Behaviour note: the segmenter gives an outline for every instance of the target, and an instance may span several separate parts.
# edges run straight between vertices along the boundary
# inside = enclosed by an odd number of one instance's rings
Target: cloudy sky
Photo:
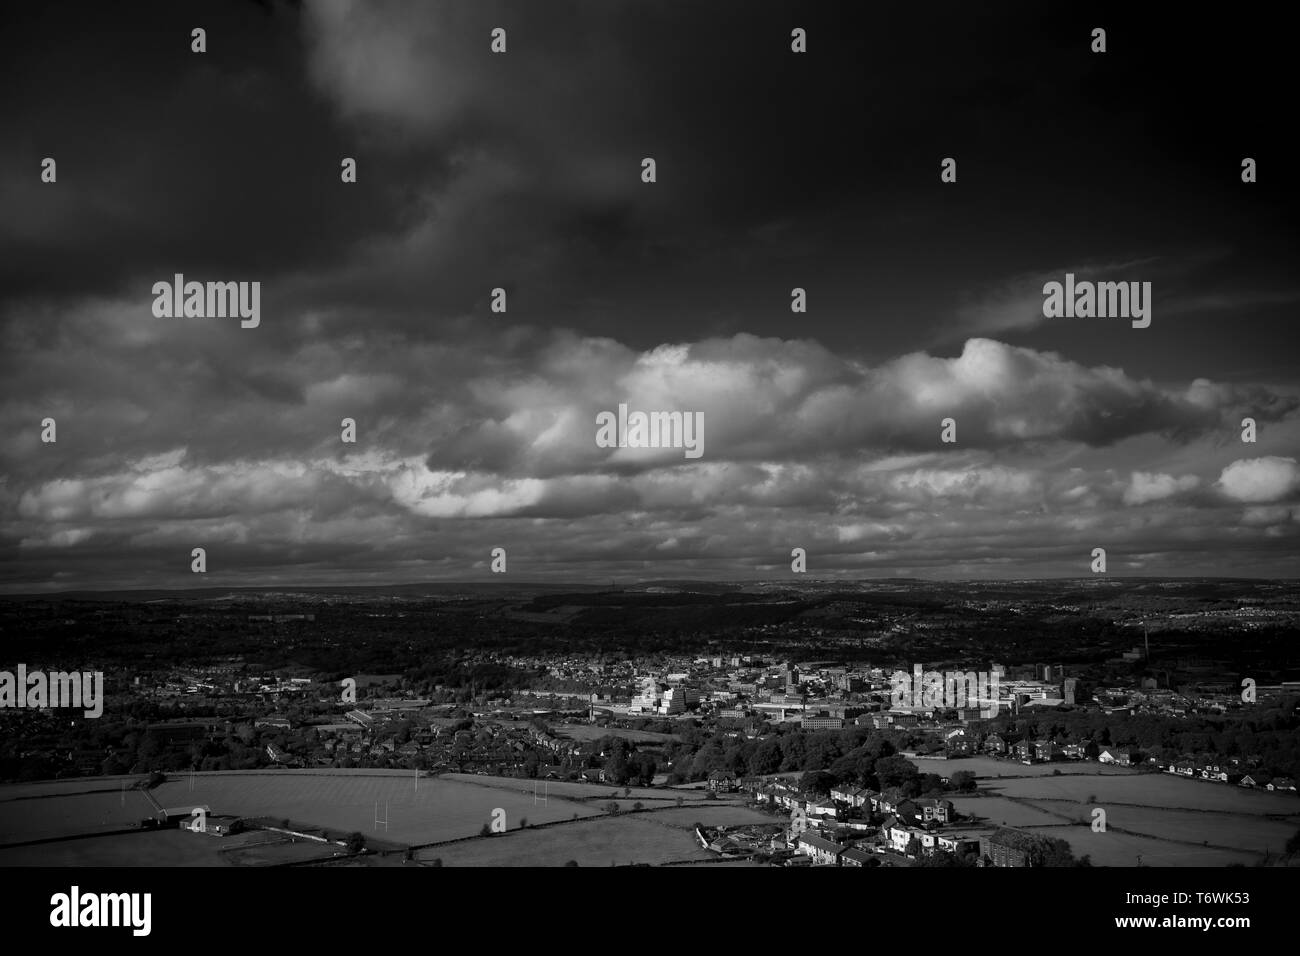
[[[791,548],[808,550],[808,576],[978,578],[1088,575],[1091,549],[1106,547],[1110,575],[1296,576],[1300,536],[1300,379],[1293,328],[1300,297],[1296,193],[1286,168],[1291,54],[1268,16],[1176,24],[1101,6],[1006,4],[995,14],[933,4],[914,16],[861,3],[432,2],[37,5],[3,11],[0,117],[0,590],[488,580],[491,549],[505,547],[511,580],[789,577]],[[1119,319],[1042,317],[1042,284],[1073,271],[1080,279],[1151,282],[1151,327]],[[597,446],[596,414],[619,407],[702,412],[705,454]],[[261,282],[261,320],[154,317],[152,285],[178,272],[188,279]],[[191,548],[207,549],[208,574],[190,573]],[[1108,28],[1106,54],[1089,52],[1095,26]],[[807,289],[807,314],[790,312],[793,287]],[[340,182],[342,158],[357,159],[357,183]],[[940,182],[942,158],[957,159],[957,183]],[[207,53],[191,53],[191,28],[207,30]],[[1258,442],[1241,442],[1242,417],[1258,421]],[[1258,183],[1240,181],[1245,156],[1258,160]],[[793,28],[807,30],[807,54],[790,51]],[[341,442],[342,418],[356,419],[358,442]],[[507,30],[507,52],[490,51],[492,28]],[[43,418],[57,420],[57,443],[41,442]],[[43,158],[57,160],[57,182],[41,183]],[[641,182],[642,158],[656,159],[657,182]],[[956,419],[957,443],[939,441],[946,417]],[[506,313],[490,310],[494,287],[507,290]]]

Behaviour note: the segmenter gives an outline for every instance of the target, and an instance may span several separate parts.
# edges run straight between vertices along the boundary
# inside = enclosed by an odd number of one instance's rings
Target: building
[[[1112,764],[1122,766],[1130,766],[1132,763],[1132,753],[1129,748],[1108,746],[1101,749],[1098,756],[1098,762],[1106,764]]]
[[[964,856],[970,854],[980,854],[980,836],[973,833],[935,833],[936,845],[938,850],[951,852],[959,856]]]
[[[1059,759],[1064,755],[1061,747],[1048,738],[1043,740],[1035,741],[1033,745],[1033,756],[1036,761],[1047,762]]]
[[[710,791],[716,792],[733,792],[739,789],[735,774],[725,771],[715,770],[710,772],[707,784]]]
[[[831,790],[831,796],[833,800],[841,802],[852,807],[861,807],[869,803],[870,791],[849,785],[841,784]]]
[[[982,836],[979,841],[981,858],[986,858],[993,867],[1028,867],[1028,858],[1025,852],[1005,842],[1006,838],[996,833],[990,836]]]
[[[952,801],[940,798],[921,798],[913,801],[917,808],[921,819],[926,823],[949,824],[954,816],[954,805]]]
[[[872,857],[870,853],[857,847],[850,847],[843,852],[839,857],[841,866],[847,866],[862,867],[867,866]]]
[[[806,831],[799,835],[796,852],[811,858],[814,864],[823,865],[839,865],[840,856],[845,852],[846,847]]]
[[[654,677],[646,677],[641,680],[638,693],[634,695],[629,706],[628,713],[632,715],[654,714],[663,715],[679,714],[699,704],[701,698],[699,689],[683,683],[660,684]]]
[[[812,715],[805,714],[801,722],[802,730],[842,730],[844,726],[844,716],[831,716],[826,710]]]

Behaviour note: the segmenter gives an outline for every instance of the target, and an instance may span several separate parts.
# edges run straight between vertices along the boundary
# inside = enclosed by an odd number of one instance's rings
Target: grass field
[[[702,848],[688,828],[660,825],[653,821],[659,814],[596,818],[542,829],[529,829],[489,838],[481,838],[420,851],[418,859],[425,861],[441,857],[444,866],[562,866],[569,860],[576,860],[580,866],[604,866],[643,863],[657,864],[678,860],[707,860],[716,856]]]
[[[140,820],[154,816],[154,810],[139,790],[110,790],[98,793],[67,793],[62,796],[58,790],[51,790],[46,796],[29,798],[0,800],[0,844],[52,837],[101,832],[138,824]]]
[[[1238,787],[1179,779],[1167,774],[1127,774],[1084,777],[1038,777],[1009,780],[980,780],[980,787],[995,793],[1027,798],[1052,798],[1084,802],[1089,795],[1096,796],[1098,805],[1110,803],[1128,803],[1142,806],[1225,811],[1236,813],[1300,815],[1300,800],[1295,795],[1250,791]]]
[[[1142,866],[1165,867],[1184,867],[1189,866],[1222,867],[1232,863],[1252,864],[1258,860],[1258,854],[1250,851],[1238,851],[1190,846],[1108,830],[1104,833],[1094,833],[1086,826],[1030,830],[1046,836],[1062,839],[1069,843],[1075,856],[1080,857],[1086,854],[1094,866],[1136,867],[1139,853]]]
[[[454,779],[424,778],[417,785],[411,775],[366,775],[304,774],[287,771],[268,774],[213,773],[196,775],[193,791],[187,777],[161,784],[153,793],[166,807],[207,804],[216,812],[290,819],[347,832],[355,830],[395,842],[424,843],[473,835],[492,819],[494,808],[505,809],[507,826],[514,829],[523,817],[535,823],[569,819],[576,813],[583,816],[598,814],[598,808],[553,797],[545,804],[534,805],[531,789],[521,794],[518,780],[510,790],[466,781],[488,781],[485,777]],[[375,827],[376,800],[381,821],[387,812],[388,826]]]
[[[1051,777],[1055,771],[1060,771],[1061,775],[1113,775],[1122,776],[1135,775],[1137,771],[1109,766],[1089,761],[1026,765],[1010,760],[999,760],[989,757],[971,757],[947,760],[917,759],[911,761],[917,765],[921,773],[935,773],[945,777],[962,770],[975,773],[979,778],[994,777]]]
[[[602,802],[615,799],[641,800],[645,802],[672,802],[680,795],[687,803],[704,800],[704,792],[661,788],[649,788],[633,787],[630,797],[624,798],[624,788],[608,784],[595,784],[552,780],[535,782],[538,794],[545,792],[552,798],[561,797]],[[448,773],[443,775],[441,779],[497,788],[526,795],[531,802],[534,792],[534,781],[526,779],[469,774]]]
[[[253,838],[240,845],[232,845],[231,841],[239,838],[227,838],[221,855],[225,864],[236,866],[262,866],[285,863],[332,859],[339,848],[332,844],[325,845],[305,840],[292,841],[285,839],[267,840],[268,834],[264,831],[256,831],[247,835]]]
[[[650,816],[654,820],[661,823],[688,828],[697,822],[707,827],[733,826],[751,824],[788,824],[789,816],[773,816],[741,805],[708,804],[694,807],[677,808],[652,812]]]
[[[1107,807],[1107,826],[1150,836],[1196,844],[1206,844],[1262,854],[1267,850],[1278,856],[1283,853],[1285,843],[1300,827],[1300,821],[1279,821],[1255,815],[1215,812],[1166,810],[1125,806]],[[1089,808],[1070,803],[1042,802],[1043,808],[1091,819]]]
[[[0,866],[110,866],[131,867],[176,866],[183,867],[228,865],[220,851],[223,842],[222,838],[186,832],[178,828],[128,834],[86,838],[0,850]]]
[[[1031,826],[1049,826],[1062,821],[1041,809],[1030,807],[1001,797],[955,797],[952,801],[956,810],[963,815],[973,814],[982,818],[991,826],[1007,825],[1012,827]]]

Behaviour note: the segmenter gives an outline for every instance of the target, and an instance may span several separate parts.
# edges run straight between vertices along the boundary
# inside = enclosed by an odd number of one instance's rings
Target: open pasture
[[[689,829],[653,823],[654,815],[635,815],[596,818],[542,829],[530,829],[421,850],[418,857],[422,862],[441,857],[444,866],[562,866],[569,860],[576,860],[580,866],[608,866],[635,863],[659,864],[679,860],[707,860],[716,856],[702,848]]]

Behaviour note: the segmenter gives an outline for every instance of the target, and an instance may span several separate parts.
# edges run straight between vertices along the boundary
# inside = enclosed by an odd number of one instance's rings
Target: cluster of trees
[[[879,781],[874,773],[877,759],[894,755],[897,749],[889,737],[863,727],[850,727],[840,731],[807,732],[797,728],[783,728],[778,733],[751,740],[742,734],[723,732],[710,733],[696,728],[687,729],[679,742],[666,745],[664,753],[670,765],[670,784],[704,779],[715,769],[742,776],[795,771],[826,770],[834,774],[837,782],[852,780],[861,786],[879,787]]]
[[[711,734],[697,728],[684,732],[682,741],[665,746],[665,755],[670,765],[670,784],[704,779],[715,769],[743,776],[803,770],[808,791],[825,795],[834,785],[843,784],[879,790],[897,786],[909,797],[947,790],[938,774],[921,774],[915,764],[897,755],[899,736],[856,726],[837,731],[806,731],[794,727],[782,728],[776,733],[756,739],[722,731]],[[968,786],[973,789],[973,774]]]
[[[607,781],[621,786],[628,785],[647,786],[651,785],[658,766],[653,755],[643,750],[639,750],[632,744],[620,737],[604,737],[599,742],[599,751],[605,754],[602,766],[607,776]]]
[[[1300,699],[1289,695],[1272,704],[1263,703],[1223,716],[1197,715],[1178,717],[1118,712],[1109,714],[1090,709],[1063,710],[1039,717],[1015,717],[1007,713],[987,723],[987,729],[1012,732],[1035,739],[1046,738],[1070,741],[1092,741],[1096,744],[1133,747],[1146,754],[1169,761],[1206,755],[1243,758],[1258,757],[1263,768],[1272,776],[1300,777],[1300,715],[1296,715]],[[1088,752],[1095,757],[1095,747]]]
[[[994,832],[991,840],[1025,853],[1028,867],[1066,867],[1091,866],[1088,854],[1080,858],[1075,858],[1067,842],[1058,838],[1049,837],[1010,829],[1000,828]]]

